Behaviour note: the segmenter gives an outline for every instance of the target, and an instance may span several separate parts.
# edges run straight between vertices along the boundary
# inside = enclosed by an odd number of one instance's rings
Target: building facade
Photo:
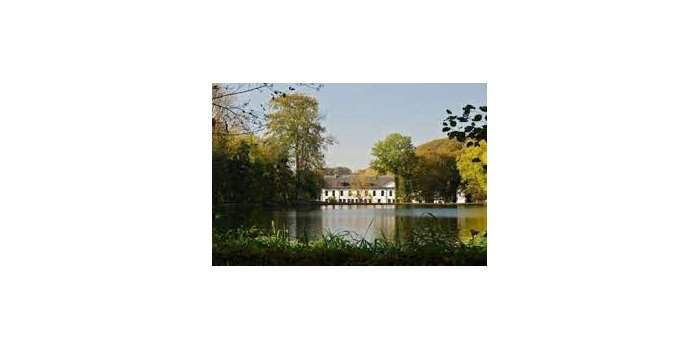
[[[372,176],[350,175],[333,175],[329,176],[324,176],[324,183],[319,200],[328,203],[353,204],[393,204],[396,202],[395,183],[393,176]]]

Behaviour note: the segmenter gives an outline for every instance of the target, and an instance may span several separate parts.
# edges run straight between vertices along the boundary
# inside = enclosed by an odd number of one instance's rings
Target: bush
[[[254,227],[248,229],[228,230],[223,232],[213,231],[212,265],[467,265],[486,266],[486,234],[476,235],[468,242],[463,242],[450,238],[446,235],[424,230],[414,231],[404,242],[379,239],[368,241],[350,232],[333,233],[327,232],[321,239],[310,241],[290,237],[286,231],[273,230],[268,233]]]

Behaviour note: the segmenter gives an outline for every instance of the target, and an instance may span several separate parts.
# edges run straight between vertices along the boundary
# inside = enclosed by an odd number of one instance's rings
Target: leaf
[[[444,127],[442,130],[442,132],[446,132],[452,129],[449,127]]]
[[[290,86],[287,88],[291,91],[295,91],[296,90],[292,87]]]
[[[481,161],[477,156],[475,159],[474,157],[471,161],[475,163],[481,162]]]
[[[470,132],[475,128],[472,126],[468,126],[464,128],[465,132]]]
[[[456,126],[457,123],[454,121],[450,121],[450,125],[453,127]]]
[[[446,109],[447,114],[450,114],[451,116],[452,112],[448,109]]]
[[[478,114],[474,116],[473,119],[475,121],[480,121],[482,119],[482,115],[480,114]]]
[[[483,112],[487,112],[487,106],[480,106],[479,109]]]
[[[466,146],[469,147],[471,147],[474,143],[472,141],[468,141],[470,142],[467,142]]]

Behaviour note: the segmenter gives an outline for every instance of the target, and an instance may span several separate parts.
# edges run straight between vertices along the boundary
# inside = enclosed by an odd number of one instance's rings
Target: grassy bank
[[[370,241],[360,238],[349,232],[331,233],[327,232],[321,239],[309,241],[292,238],[286,232],[273,230],[266,232],[253,228],[234,230],[214,230],[213,235],[212,260],[213,265],[385,265],[469,265],[486,266],[486,234],[475,235],[469,242],[462,242],[441,233],[428,230],[419,230],[412,232],[409,238],[401,242],[396,242],[384,239]]]

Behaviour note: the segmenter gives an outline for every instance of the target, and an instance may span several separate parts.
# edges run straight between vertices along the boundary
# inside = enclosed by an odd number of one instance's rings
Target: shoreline
[[[301,203],[282,205],[269,203],[261,204],[251,204],[228,203],[220,204],[227,207],[235,207],[248,208],[257,207],[278,209],[282,208],[286,208],[290,209],[294,208],[317,207],[344,206],[362,206],[383,207],[387,206],[404,207],[444,207],[448,208],[455,207],[487,207],[487,203],[480,203],[476,202],[468,203],[390,203],[329,203],[317,201],[318,202],[299,202]]]

